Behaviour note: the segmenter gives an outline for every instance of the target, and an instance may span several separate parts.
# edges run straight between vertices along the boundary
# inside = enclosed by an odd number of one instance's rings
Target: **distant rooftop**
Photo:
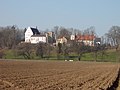
[[[34,28],[30,27],[34,35],[36,34],[40,34],[39,30],[36,28]]]
[[[95,38],[95,36],[93,35],[77,35],[76,38],[78,40],[94,40]]]

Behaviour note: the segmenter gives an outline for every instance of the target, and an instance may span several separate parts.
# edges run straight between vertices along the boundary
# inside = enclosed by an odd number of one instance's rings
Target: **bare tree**
[[[54,34],[55,33],[57,39],[59,35],[59,26],[55,26],[53,29]]]
[[[85,43],[79,42],[74,41],[74,42],[71,46],[72,51],[74,51],[78,56],[78,60],[80,61],[82,57],[82,56],[86,51],[85,47],[86,48],[87,47],[83,44]]]
[[[60,43],[59,42],[56,49],[58,50],[56,50],[57,54],[57,59],[60,59],[60,55],[62,54],[62,44]]]
[[[70,39],[70,35],[73,33],[69,31],[70,30],[63,27],[61,27],[60,26],[59,31],[58,37],[63,37],[63,36],[67,38],[69,40]]]
[[[54,47],[49,44],[46,44],[46,58],[49,59],[51,55],[52,50],[53,52]]]
[[[106,34],[108,39],[112,46],[116,46],[116,50],[117,49],[120,43],[120,38],[119,40],[120,36],[120,27],[118,26],[112,26],[107,34]]]
[[[45,54],[47,49],[46,48],[46,44],[41,42],[37,44],[36,47],[36,55],[41,57],[42,58],[43,58]]]
[[[68,61],[69,57],[69,46],[68,46],[64,43],[62,47],[62,51],[65,61],[67,59]]]
[[[17,55],[23,56],[25,59],[32,59],[33,57],[32,58],[34,50],[33,47],[33,45],[29,43],[22,43],[18,45],[16,49]]]
[[[22,30],[20,30],[16,27],[18,26],[16,26],[12,25],[14,26],[0,27],[0,44],[1,48],[5,48],[6,47],[11,49],[12,48],[16,46],[14,45],[16,45],[21,41],[22,35]]]
[[[5,55],[5,51],[2,49],[0,49],[0,58],[3,58]]]

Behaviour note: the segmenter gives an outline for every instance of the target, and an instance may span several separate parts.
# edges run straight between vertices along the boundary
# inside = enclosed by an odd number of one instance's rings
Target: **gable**
[[[41,33],[37,30],[39,29],[28,27],[25,33],[27,34],[30,33],[33,35],[37,35]]]
[[[38,34],[39,34],[41,33],[37,30],[39,29],[33,28],[31,28],[31,29],[33,33],[33,35]]]
[[[30,27],[28,27],[25,33],[25,37],[29,36],[29,38],[32,34],[33,36],[33,33]]]

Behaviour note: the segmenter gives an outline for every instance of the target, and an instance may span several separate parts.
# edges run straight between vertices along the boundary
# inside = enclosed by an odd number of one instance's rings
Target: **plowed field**
[[[118,76],[119,70],[119,64],[111,63],[84,62],[70,62],[58,61],[60,62],[54,61],[14,61],[4,60],[0,60],[0,90],[106,90],[113,85],[113,84]]]

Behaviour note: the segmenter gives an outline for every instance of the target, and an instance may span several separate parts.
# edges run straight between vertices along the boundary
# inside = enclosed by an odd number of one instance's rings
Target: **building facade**
[[[40,42],[47,43],[47,39],[46,35],[40,35],[40,33],[38,29],[36,28],[34,28],[28,27],[25,33],[25,43],[30,43],[35,44]]]

